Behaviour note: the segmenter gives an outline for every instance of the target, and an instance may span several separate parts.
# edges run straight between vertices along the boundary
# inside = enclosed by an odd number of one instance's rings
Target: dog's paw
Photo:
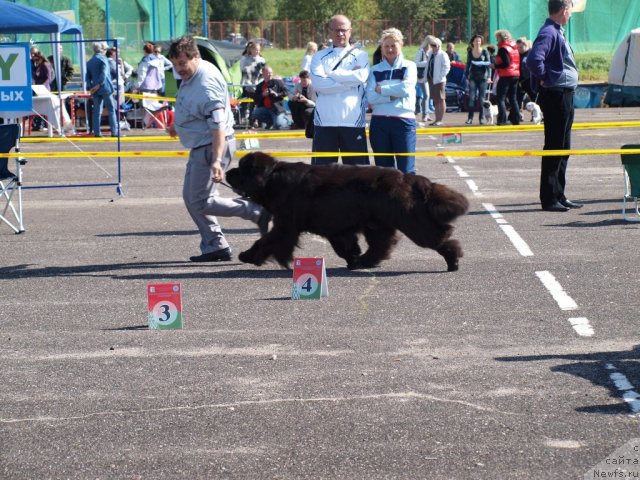
[[[238,256],[238,258],[241,262],[245,263],[249,263],[253,264],[257,266],[261,266],[263,262],[260,261],[253,256],[250,250],[246,250],[248,251],[241,252]]]

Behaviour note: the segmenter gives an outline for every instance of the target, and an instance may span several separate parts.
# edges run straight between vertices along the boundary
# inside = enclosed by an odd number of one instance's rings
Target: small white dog
[[[532,122],[537,125],[541,123],[542,121],[542,115],[540,107],[535,103],[530,101],[526,103],[525,108],[527,111],[531,113],[531,122]]]
[[[482,114],[486,124],[492,125],[494,124],[498,114],[498,109],[497,105],[493,105],[489,100],[484,100],[482,103]]]

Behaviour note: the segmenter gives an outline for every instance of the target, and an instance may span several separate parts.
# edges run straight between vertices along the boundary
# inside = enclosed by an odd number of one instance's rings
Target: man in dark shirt
[[[544,116],[544,131],[545,139],[544,150],[567,150],[571,148],[571,130],[574,118],[574,95],[578,82],[578,73],[572,49],[564,36],[564,27],[569,21],[572,11],[572,0],[549,0],[548,5],[549,17],[541,28],[535,41],[527,57],[526,63],[531,75],[531,86],[534,91],[539,91],[538,101]],[[546,211],[565,212],[572,208],[581,208],[582,205],[568,200],[565,195],[566,173],[569,155],[542,156],[540,191],[541,208]]]
[[[265,124],[267,128],[282,129],[290,127],[290,122],[286,115],[284,103],[284,97],[287,96],[287,88],[282,80],[273,78],[273,72],[270,66],[266,66],[262,69],[263,81],[256,85],[256,90],[253,95],[253,99],[256,107],[253,111],[251,115],[252,120],[261,124]]]
[[[72,79],[74,72],[74,68],[71,59],[63,54],[63,44],[58,44],[59,51],[59,55],[61,70],[60,68],[61,82],[62,87],[60,90],[64,90],[67,83]],[[54,77],[51,83],[51,91],[58,91],[57,85],[57,81],[55,73],[57,70],[58,66],[55,62],[52,54],[48,59],[54,70]]]

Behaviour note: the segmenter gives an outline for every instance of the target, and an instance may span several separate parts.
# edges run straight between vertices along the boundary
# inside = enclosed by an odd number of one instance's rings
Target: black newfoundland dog
[[[419,246],[436,250],[446,260],[449,272],[457,270],[459,258],[463,256],[459,241],[450,238],[453,230],[452,221],[466,212],[469,204],[466,197],[442,184],[434,183],[422,176],[404,174],[397,169],[368,166],[348,166],[335,164],[323,166],[283,162],[261,152],[246,154],[239,162],[239,167],[228,170],[226,177],[234,190],[261,205],[273,215],[273,228],[238,257],[243,262],[260,266],[271,257],[288,269],[301,232],[310,232],[327,238],[337,254],[346,260],[348,269],[371,268],[388,258],[398,240],[397,229]],[[363,234],[369,247],[363,255],[358,243],[358,234]]]

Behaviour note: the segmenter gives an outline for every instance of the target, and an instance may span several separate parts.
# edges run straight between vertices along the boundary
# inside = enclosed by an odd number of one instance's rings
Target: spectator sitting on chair
[[[156,94],[163,88],[164,72],[165,65],[163,61],[157,58],[154,53],[154,45],[148,41],[144,46],[144,51],[145,55],[139,63],[137,73],[137,86],[140,92],[148,92]]]
[[[157,58],[163,63],[164,69],[160,71],[162,78],[162,87],[159,93],[161,96],[165,96],[166,84],[166,78],[165,71],[169,70],[173,70],[173,65],[162,53],[162,48],[156,45],[154,48],[154,53]]]
[[[59,56],[61,68],[61,82],[62,88],[59,90],[64,91],[66,84],[72,79],[74,72],[73,65],[71,59],[63,54],[63,44],[58,44],[59,52]],[[58,91],[57,82],[55,74],[55,63],[53,55],[48,57],[49,64],[52,65],[53,72],[53,78],[51,82],[51,91]]]
[[[313,121],[312,117],[315,105],[316,98],[316,94],[312,84],[309,71],[304,70],[299,73],[300,82],[295,85],[293,94],[289,103],[294,126],[294,128],[304,129],[308,121]]]
[[[459,54],[455,51],[455,47],[454,43],[450,42],[446,44],[446,52],[451,62],[455,61],[456,62],[460,62],[460,58]]]
[[[32,46],[31,51],[32,77],[32,83],[38,85],[44,85],[49,90],[51,90],[51,82],[53,78],[53,71],[51,65],[46,58],[38,48]]]
[[[287,96],[287,88],[282,80],[273,78],[273,72],[270,66],[265,66],[262,70],[263,81],[256,85],[256,90],[253,96],[255,107],[250,117],[254,123],[266,124],[266,128],[283,129],[289,127],[290,123],[286,115],[284,103],[284,97]]]
[[[32,83],[35,85],[44,85],[49,90],[51,90],[51,82],[53,78],[53,72],[51,66],[46,58],[38,48],[32,47],[31,51],[32,73]],[[45,122],[41,116],[36,116],[33,120],[32,129],[36,131],[44,128]]]

